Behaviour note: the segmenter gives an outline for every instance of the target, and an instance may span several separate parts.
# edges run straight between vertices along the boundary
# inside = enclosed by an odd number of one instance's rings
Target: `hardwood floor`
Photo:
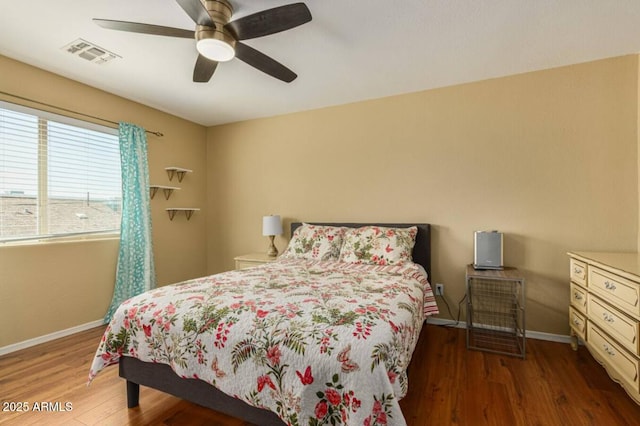
[[[410,392],[400,403],[409,426],[453,425],[640,425],[640,409],[593,359],[584,346],[574,353],[567,344],[527,340],[527,360],[465,349],[465,330],[428,325],[424,330],[410,369]],[[99,374],[90,387],[85,386],[89,367],[103,329],[98,328],[0,357],[0,401],[4,410],[10,402],[27,402],[31,406],[27,413],[0,411],[0,425],[212,425],[239,426],[245,423],[148,388],[141,388],[140,407],[126,409],[125,383],[117,374],[117,367],[111,367]],[[53,412],[33,411],[34,406],[38,408],[54,408]]]

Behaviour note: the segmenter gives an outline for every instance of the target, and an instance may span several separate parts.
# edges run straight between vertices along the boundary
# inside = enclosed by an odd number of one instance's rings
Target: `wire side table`
[[[525,330],[525,280],[516,268],[506,268],[502,270],[477,270],[471,265],[467,265],[466,276],[467,306],[467,326],[466,330],[467,348],[521,357],[525,358],[526,347]]]

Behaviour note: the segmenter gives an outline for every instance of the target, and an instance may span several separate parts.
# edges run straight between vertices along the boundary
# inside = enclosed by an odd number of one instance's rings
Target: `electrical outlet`
[[[444,296],[444,284],[438,283],[435,286],[435,295],[438,296]]]

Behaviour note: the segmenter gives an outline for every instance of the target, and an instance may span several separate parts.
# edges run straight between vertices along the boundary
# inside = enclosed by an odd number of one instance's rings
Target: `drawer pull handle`
[[[577,292],[575,293],[574,294],[574,299],[577,300],[582,300],[583,298],[582,294]]]
[[[611,356],[615,356],[615,352],[606,344],[603,344],[603,349],[607,354]]]
[[[578,274],[581,275],[583,274],[583,269],[579,267],[574,267],[574,274]]]
[[[581,325],[581,321],[576,318],[573,318],[573,321],[574,325],[578,326]]]
[[[608,281],[605,281],[605,288],[612,291],[615,291],[616,287],[615,284]]]
[[[615,321],[613,316],[612,316],[605,312],[602,313],[603,318],[606,322],[613,323]]]

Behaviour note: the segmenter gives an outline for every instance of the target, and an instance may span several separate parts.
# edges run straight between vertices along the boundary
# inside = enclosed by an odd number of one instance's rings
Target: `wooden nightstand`
[[[235,262],[235,266],[236,270],[252,267],[275,261],[278,257],[271,257],[264,253],[252,253],[238,256],[234,258]]]

